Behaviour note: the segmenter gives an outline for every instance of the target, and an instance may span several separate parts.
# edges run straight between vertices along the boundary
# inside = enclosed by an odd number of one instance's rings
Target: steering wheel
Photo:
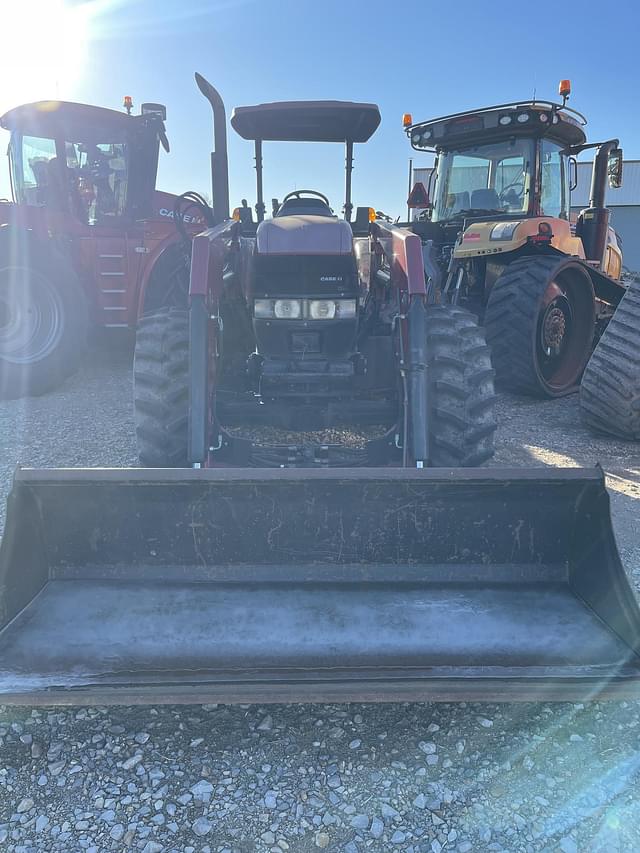
[[[503,188],[499,194],[500,201],[507,203],[507,192],[510,191],[516,196],[519,202],[522,200],[525,190],[525,185],[523,180],[519,178]]]
[[[289,192],[282,200],[281,204],[283,204],[287,201],[292,198],[301,198],[301,195],[318,197],[330,208],[330,203],[328,198],[319,191],[304,189]]]

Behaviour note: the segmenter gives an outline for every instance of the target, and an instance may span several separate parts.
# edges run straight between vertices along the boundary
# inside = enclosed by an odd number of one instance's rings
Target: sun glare
[[[84,66],[88,35],[89,4],[59,0],[33,0],[29,3],[23,3],[18,0],[9,0],[4,3],[2,12],[4,39],[0,59],[0,71],[3,82],[0,98],[0,112],[27,101],[47,99],[72,99]]]

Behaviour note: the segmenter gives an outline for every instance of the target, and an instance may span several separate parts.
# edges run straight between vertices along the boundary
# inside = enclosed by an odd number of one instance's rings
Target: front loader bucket
[[[598,471],[544,469],[528,470],[156,470],[18,470],[9,502],[7,528],[0,555],[0,703],[72,703],[444,700],[548,700],[640,695],[640,613],[616,551],[603,475]]]

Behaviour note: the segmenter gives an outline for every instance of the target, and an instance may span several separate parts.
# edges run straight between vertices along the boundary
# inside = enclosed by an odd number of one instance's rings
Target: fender
[[[139,281],[137,303],[136,322],[140,317],[144,310],[145,301],[149,284],[157,263],[167,250],[172,247],[180,244],[180,237],[175,228],[171,228],[166,235],[162,238],[154,245],[149,254],[145,256],[145,261],[143,270]],[[150,242],[145,234],[145,243]]]

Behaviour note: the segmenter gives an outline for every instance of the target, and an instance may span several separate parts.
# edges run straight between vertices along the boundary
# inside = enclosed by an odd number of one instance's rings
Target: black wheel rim
[[[4,285],[0,290],[0,357],[6,362],[18,365],[29,365],[43,360],[55,350],[61,339],[64,327],[64,317],[62,301],[57,288],[43,276],[27,269],[12,267],[1,272]]]

